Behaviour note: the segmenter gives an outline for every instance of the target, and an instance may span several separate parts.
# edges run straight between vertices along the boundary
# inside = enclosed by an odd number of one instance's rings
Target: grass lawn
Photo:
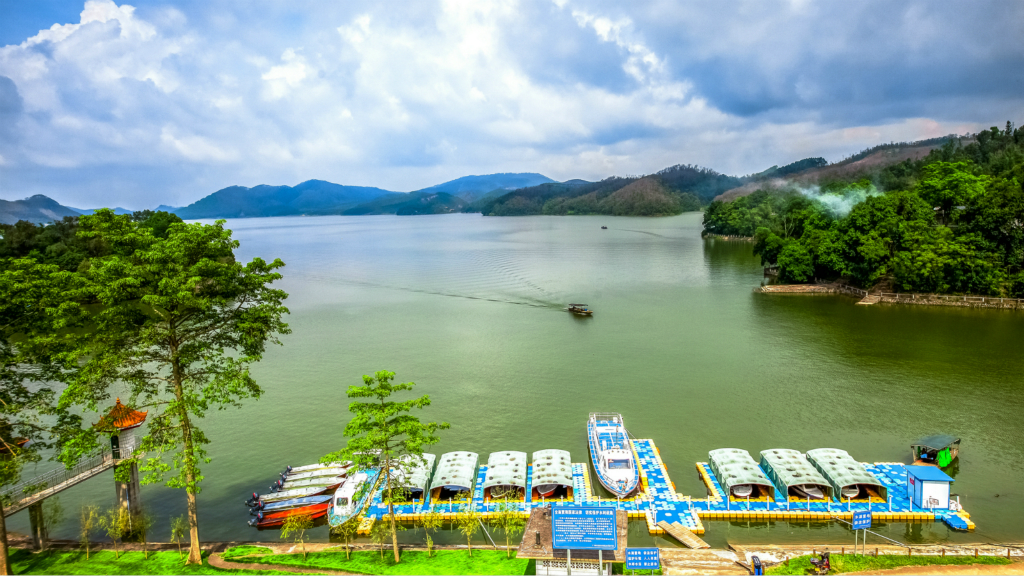
[[[229,548],[221,554],[221,558],[226,561],[234,561],[234,559],[238,557],[259,554],[272,554],[273,550],[267,547],[251,545],[242,545]]]
[[[232,556],[232,561],[287,565],[330,569],[377,575],[401,575],[406,574],[455,575],[470,574],[493,575],[524,575],[530,561],[516,559],[514,554],[509,560],[504,551],[484,550],[474,550],[471,558],[466,550],[441,550],[428,557],[426,552],[407,551],[402,553],[402,561],[395,565],[392,551],[387,549],[382,560],[379,552],[363,551],[353,552],[348,561],[343,550],[311,553],[303,560],[302,554],[278,554],[270,556],[244,558]]]
[[[49,551],[34,553],[24,549],[17,549],[12,551],[10,558],[14,574],[70,574],[101,575],[137,574],[141,575],[158,574],[202,575],[211,574],[286,574],[281,572],[250,570],[225,570],[214,568],[205,562],[208,554],[204,552],[204,564],[185,566],[177,551],[150,552],[148,561],[142,552],[129,552],[120,554],[120,559],[116,559],[113,551],[98,551],[92,552],[88,561],[84,552],[72,551]]]
[[[989,556],[980,556],[976,558],[969,556],[916,556],[894,555],[871,556],[863,555],[832,555],[830,558],[832,573],[841,573],[861,571],[893,569],[905,566],[985,564],[1000,565],[1010,564],[1012,562],[1005,558]],[[810,562],[811,556],[800,556],[790,560],[788,566],[784,563],[769,568],[766,573],[770,575],[801,575],[813,572],[813,568]]]

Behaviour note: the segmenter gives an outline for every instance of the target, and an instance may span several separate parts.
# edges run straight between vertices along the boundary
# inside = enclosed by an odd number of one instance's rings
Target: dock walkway
[[[650,439],[631,439],[631,444],[640,468],[640,490],[635,496],[625,499],[606,498],[598,495],[591,478],[589,463],[572,463],[573,500],[532,500],[532,464],[528,467],[526,499],[513,503],[525,519],[535,507],[546,505],[610,506],[627,512],[629,519],[644,519],[652,536],[668,533],[662,524],[673,526],[677,524],[696,536],[705,534],[704,520],[744,521],[776,521],[827,522],[852,519],[852,512],[870,510],[877,522],[927,522],[942,521],[956,530],[974,530],[974,525],[967,512],[942,509],[925,509],[913,505],[908,496],[906,466],[901,463],[862,463],[888,490],[889,499],[872,498],[838,502],[824,499],[812,500],[790,498],[776,489],[772,499],[744,499],[728,498],[707,462],[696,463],[697,470],[705,485],[707,494],[693,498],[677,492],[654,441]],[[400,521],[415,522],[420,515],[432,508],[451,519],[461,512],[471,510],[480,514],[485,523],[501,502],[485,502],[482,485],[488,468],[480,465],[471,499],[442,502],[416,501],[395,506]],[[385,515],[387,511],[378,490],[364,516],[369,524]]]

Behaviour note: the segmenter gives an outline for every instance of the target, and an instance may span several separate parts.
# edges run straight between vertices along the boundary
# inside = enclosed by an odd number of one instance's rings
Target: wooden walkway
[[[658,523],[659,527],[689,548],[694,549],[706,549],[711,547],[708,544],[685,527],[681,523],[677,522],[670,524],[664,520]]]

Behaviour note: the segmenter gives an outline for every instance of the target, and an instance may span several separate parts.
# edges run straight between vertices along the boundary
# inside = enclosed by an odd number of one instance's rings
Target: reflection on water
[[[239,410],[215,411],[200,424],[212,440],[200,501],[203,539],[277,539],[277,532],[247,529],[244,496],[267,485],[287,465],[306,464],[341,446],[347,416],[345,388],[375,370],[390,369],[433,399],[421,417],[453,424],[435,451],[471,450],[485,458],[491,451],[566,448],[576,461],[587,461],[585,422],[590,411],[620,411],[633,434],[655,439],[679,492],[701,498],[705,492],[693,466],[715,448],[737,447],[756,455],[762,449],[838,447],[865,461],[908,461],[911,441],[930,433],[949,432],[964,438],[954,490],[979,526],[977,535],[952,535],[942,524],[888,525],[882,533],[897,539],[942,540],[1021,539],[1024,382],[1024,313],[854,305],[852,298],[757,294],[763,271],[748,243],[700,239],[700,213],[670,218],[544,217],[486,218],[475,215],[288,218],[230,220],[243,257],[283,258],[292,333],[252,371],[267,393]],[[853,541],[843,526],[777,522],[756,524],[711,522],[708,543]],[[167,517],[185,512],[183,494],[162,486],[145,486],[142,498],[159,519],[155,537],[167,538]],[[114,502],[110,473],[61,495],[66,510],[76,511],[82,502]],[[563,310],[569,302],[586,302],[596,311],[591,318],[577,317]],[[9,518],[11,530],[28,532],[27,513]],[[75,538],[73,512],[54,537]],[[631,528],[631,546],[653,541],[641,528]],[[418,533],[409,530],[401,538],[416,542]],[[326,529],[317,528],[313,536],[326,540]]]

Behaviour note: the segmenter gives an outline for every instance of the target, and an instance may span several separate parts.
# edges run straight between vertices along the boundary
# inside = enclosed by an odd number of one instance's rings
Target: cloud
[[[385,4],[366,1],[294,5],[257,0],[244,6],[222,0],[163,7],[88,0],[76,22],[56,24],[0,50],[0,151],[5,166],[0,195],[8,198],[44,193],[72,205],[116,204],[131,207],[188,203],[228,184],[291,184],[312,178],[401,190],[417,189],[470,173],[540,171],[556,179],[648,173],[683,161],[741,175],[813,155],[836,159],[881,141],[917,139],[1000,124],[1024,108],[1019,88],[1024,81],[1024,63],[1014,31],[1024,26],[1020,3],[888,3],[872,0],[852,4],[744,1],[730,6],[662,1],[639,5],[597,1],[446,0]]]

